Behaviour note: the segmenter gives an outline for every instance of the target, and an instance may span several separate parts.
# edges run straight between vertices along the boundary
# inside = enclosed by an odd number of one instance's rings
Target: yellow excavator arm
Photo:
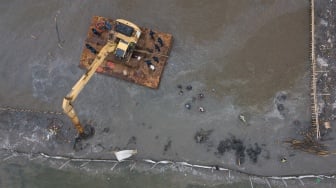
[[[63,100],[63,105],[62,103],[63,110],[66,115],[68,115],[75,127],[79,134],[79,136],[84,138],[91,135],[87,135],[85,132],[84,128],[80,122],[78,116],[77,116],[73,106],[73,102],[74,102],[81,91],[91,78],[94,74],[97,69],[104,61],[109,54],[114,52],[117,46],[117,44],[116,43],[112,41],[108,41],[106,45],[102,48],[85,74],[81,77],[73,87],[71,90]]]

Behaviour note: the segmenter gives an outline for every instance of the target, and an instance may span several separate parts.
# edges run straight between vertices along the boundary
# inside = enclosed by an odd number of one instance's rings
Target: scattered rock
[[[86,149],[89,145],[90,144],[86,143],[84,144],[82,140],[83,139],[77,138],[76,138],[74,143],[73,148],[76,152]]]
[[[283,104],[277,104],[277,107],[278,111],[282,112],[285,108]]]
[[[177,85],[177,88],[181,90],[183,89],[181,88],[183,88],[181,84]]]
[[[217,148],[219,154],[223,155],[226,152],[233,150],[235,151],[236,161],[237,165],[240,165],[244,163],[245,161],[245,147],[242,140],[238,139],[237,139],[233,136],[229,139],[228,139],[220,141],[220,142]]]
[[[199,99],[203,99],[204,98],[204,94],[203,93],[199,93],[198,96]]]
[[[186,86],[186,90],[191,91],[192,90],[192,86],[191,85],[187,85],[189,86]]]
[[[258,145],[259,144],[255,143],[255,147],[253,148],[254,147],[249,147],[246,151],[247,154],[254,164],[255,163],[256,163],[258,159],[258,157],[261,153],[262,150],[261,149]]]
[[[205,111],[204,107],[199,107],[199,111],[201,112],[205,112]]]
[[[103,133],[108,133],[110,130],[111,129],[106,127],[103,129]]]
[[[179,92],[179,95],[181,95],[181,97],[184,93],[181,89]]]

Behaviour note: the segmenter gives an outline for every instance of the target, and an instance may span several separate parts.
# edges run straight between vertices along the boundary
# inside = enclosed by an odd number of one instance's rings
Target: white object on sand
[[[136,154],[137,152],[137,150],[124,150],[115,152],[114,153],[118,161],[123,161],[123,160],[128,158]]]

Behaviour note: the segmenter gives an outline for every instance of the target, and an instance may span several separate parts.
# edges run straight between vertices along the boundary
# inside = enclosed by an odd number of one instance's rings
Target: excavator
[[[90,124],[83,126],[78,117],[74,108],[73,104],[76,99],[81,91],[91,78],[99,67],[106,59],[109,55],[113,54],[117,57],[121,59],[126,59],[132,55],[132,51],[140,38],[141,32],[140,28],[134,24],[128,21],[121,19],[117,19],[114,24],[106,23],[106,27],[105,32],[109,32],[108,35],[109,37],[107,43],[100,49],[99,53],[89,45],[87,45],[88,50],[91,50],[92,53],[97,54],[94,60],[89,67],[86,72],[76,83],[72,88],[70,92],[64,97],[62,107],[65,114],[70,118],[78,133],[77,141],[88,138],[94,135],[95,132],[93,127]],[[96,29],[92,28],[92,32],[97,35],[100,34]]]

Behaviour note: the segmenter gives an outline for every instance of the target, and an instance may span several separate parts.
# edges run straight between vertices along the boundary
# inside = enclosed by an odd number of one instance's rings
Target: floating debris
[[[181,97],[184,93],[181,89],[179,92],[179,95],[181,95]]]
[[[37,37],[36,36],[32,34],[30,37],[34,40],[37,40]]]
[[[136,154],[137,152],[137,150],[124,150],[115,152],[114,153],[116,157],[119,162],[124,160]]]
[[[253,148],[254,147],[249,147],[246,151],[247,154],[254,164],[255,163],[256,163],[258,159],[258,157],[261,153],[262,149],[259,147],[258,143],[255,143],[255,147]]]
[[[192,90],[192,86],[191,85],[187,85],[189,86],[186,86],[186,90],[191,91]]]
[[[191,108],[191,104],[190,103],[186,103],[185,106],[186,109],[190,110]]]
[[[199,93],[198,96],[199,99],[203,99],[204,98],[204,94],[203,93]]]
[[[50,122],[47,128],[48,128],[48,131],[53,135],[57,135],[60,131],[63,126],[63,121],[57,118],[53,118],[49,120]]]
[[[214,131],[212,130],[205,130],[201,128],[199,131],[197,131],[194,137],[194,138],[197,144],[198,143],[203,143],[209,140],[209,138],[210,134]]]
[[[245,116],[242,114],[239,115],[239,120],[245,124],[247,123]]]
[[[283,163],[286,163],[287,161],[288,160],[284,157],[279,160]]]
[[[316,132],[315,128],[317,127],[312,127],[307,130],[307,131],[302,133],[304,137],[302,140],[293,139],[285,141],[285,143],[289,143],[291,147],[291,148],[303,151],[314,154],[322,156],[325,156],[330,154],[327,147],[323,144],[316,140]]]
[[[284,110],[285,108],[283,104],[278,104],[277,107],[278,111],[280,111],[280,112]]]

